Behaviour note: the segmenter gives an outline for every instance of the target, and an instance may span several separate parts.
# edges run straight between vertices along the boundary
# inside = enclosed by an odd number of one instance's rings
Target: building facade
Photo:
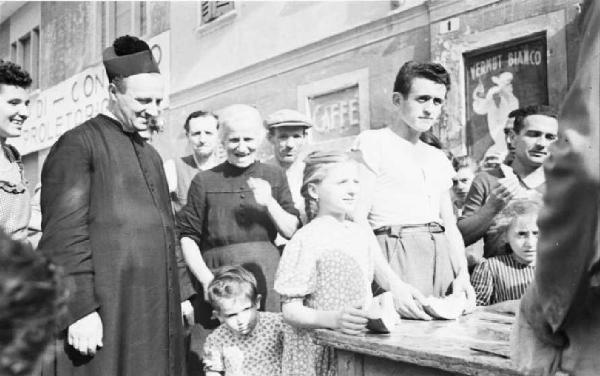
[[[537,103],[558,106],[574,73],[579,39],[576,22],[580,6],[577,0],[398,0],[394,1],[310,2],[242,2],[0,2],[0,58],[16,60],[34,73],[34,88],[31,115],[26,131],[16,145],[23,152],[29,179],[35,183],[48,149],[61,133],[105,108],[107,83],[101,65],[101,50],[117,36],[126,33],[139,36],[150,42],[168,81],[169,99],[165,113],[166,125],[154,142],[166,160],[184,155],[187,146],[182,123],[190,112],[201,109],[215,111],[231,103],[254,104],[264,115],[282,108],[298,109],[310,115],[316,124],[311,135],[316,146],[346,148],[361,130],[381,127],[396,121],[391,101],[393,81],[400,66],[408,60],[439,61],[449,69],[453,83],[443,117],[433,131],[454,154],[468,154],[478,161],[486,152],[503,150],[501,135],[508,112],[516,107]],[[269,147],[264,144],[261,153],[269,154]]]
[[[16,1],[12,2],[0,2],[0,59],[10,60],[19,64],[29,71],[33,79],[29,119],[25,123],[22,136],[18,139],[8,141],[15,145],[23,156],[26,176],[32,189],[39,181],[42,165],[50,148],[62,133],[100,112],[105,111],[108,98],[108,85],[101,58],[102,50],[111,44],[116,36],[127,34],[137,35],[149,41],[163,69],[168,73],[169,13],[170,7],[168,2],[58,2]]]

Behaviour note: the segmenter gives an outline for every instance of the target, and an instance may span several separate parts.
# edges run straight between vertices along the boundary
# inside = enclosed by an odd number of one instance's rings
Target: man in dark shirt
[[[43,233],[40,246],[53,262],[63,268],[70,294],[68,307],[55,350],[55,362],[44,369],[44,375],[104,376],[109,375],[132,376],[179,376],[184,374],[181,304],[192,292],[182,256],[178,254],[168,190],[160,156],[139,134],[156,122],[164,90],[163,78],[147,44],[137,38],[127,36],[118,38],[102,55],[109,80],[109,112],[105,115],[98,115],[64,134],[52,148],[43,167],[41,200]],[[191,306],[187,301],[184,305],[188,310]]]
[[[509,167],[503,163],[497,168],[479,173],[475,178],[466,199],[462,215],[458,222],[458,226],[463,236],[466,246],[472,244],[483,237],[484,241],[484,258],[506,253],[502,236],[504,225],[497,216],[513,198],[524,198],[536,200],[540,200],[545,187],[545,179],[542,165],[548,156],[548,147],[556,140],[558,127],[555,111],[547,106],[531,106],[511,112],[515,117],[513,133],[511,142],[514,148],[514,159]]]

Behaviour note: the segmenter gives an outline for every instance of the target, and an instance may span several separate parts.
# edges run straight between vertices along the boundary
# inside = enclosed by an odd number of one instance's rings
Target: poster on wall
[[[468,154],[476,161],[480,161],[484,156],[493,154],[503,156],[507,153],[504,129],[509,120],[508,114],[517,108],[537,104],[548,104],[547,65],[547,48],[545,32],[463,54],[464,55],[465,71],[467,143]]]

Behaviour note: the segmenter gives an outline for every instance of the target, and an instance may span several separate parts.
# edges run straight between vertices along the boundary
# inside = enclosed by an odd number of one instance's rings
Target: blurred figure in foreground
[[[53,338],[57,315],[63,305],[61,297],[57,275],[54,269],[45,258],[33,251],[31,247],[11,239],[0,230],[0,376],[25,376],[37,374],[46,348]]]
[[[521,370],[531,375],[553,375],[558,369],[573,375],[597,375],[600,367],[600,251],[598,243],[599,233],[598,223],[600,182],[599,97],[600,53],[600,10],[598,1],[587,1],[584,5],[582,15],[582,39],[576,77],[563,103],[559,119],[559,139],[552,148],[550,157],[544,165],[547,183],[547,189],[544,198],[545,205],[539,219],[540,236],[535,280],[522,299],[517,322],[513,329],[512,342],[512,358]]]

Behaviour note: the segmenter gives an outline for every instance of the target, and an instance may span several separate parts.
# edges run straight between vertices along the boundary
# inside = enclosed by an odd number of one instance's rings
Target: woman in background
[[[30,197],[27,189],[20,155],[16,149],[7,143],[7,139],[19,137],[22,131],[23,125],[29,114],[28,110],[29,98],[28,88],[32,82],[30,75],[18,65],[0,60],[0,204],[0,228],[6,232],[13,240],[26,241],[30,214]]]

